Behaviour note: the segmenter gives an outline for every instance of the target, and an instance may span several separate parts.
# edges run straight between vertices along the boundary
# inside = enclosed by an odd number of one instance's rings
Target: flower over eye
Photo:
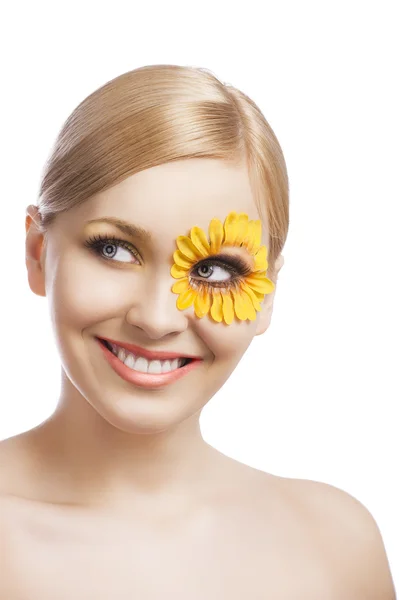
[[[266,275],[268,266],[266,246],[261,245],[261,220],[249,220],[247,214],[231,211],[223,224],[219,219],[213,218],[209,226],[209,239],[201,228],[196,226],[192,228],[189,236],[180,236],[176,239],[177,249],[173,254],[174,262],[170,273],[178,281],[172,285],[172,291],[179,295],[176,302],[177,308],[183,310],[194,304],[195,315],[200,319],[208,314],[217,322],[223,321],[227,324],[231,324],[235,316],[240,320],[256,320],[256,311],[261,311],[261,303],[265,295],[273,292],[275,285]],[[254,263],[250,267],[246,260],[226,250],[235,247],[244,247]]]

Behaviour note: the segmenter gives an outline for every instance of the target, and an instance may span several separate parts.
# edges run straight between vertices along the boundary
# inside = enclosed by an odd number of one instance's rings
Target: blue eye
[[[85,246],[92,250],[96,254],[105,259],[113,261],[117,252],[113,252],[113,249],[121,248],[138,259],[139,255],[138,251],[129,242],[120,239],[115,236],[105,235],[99,234],[99,235],[90,237],[85,243]],[[115,262],[132,262],[129,260],[115,259]],[[137,265],[137,259],[135,262]]]
[[[210,281],[225,281],[231,278],[231,275],[228,270],[218,265],[213,265],[205,264],[207,265],[201,264],[197,269],[200,279],[204,278]],[[212,275],[217,275],[216,279],[211,279]],[[220,275],[220,271],[222,272]]]
[[[240,281],[252,272],[251,268],[244,259],[238,256],[224,255],[220,254],[202,261],[194,267],[190,274],[190,284],[197,289],[205,289],[210,287],[219,288],[232,288]],[[216,278],[211,278],[214,274]]]

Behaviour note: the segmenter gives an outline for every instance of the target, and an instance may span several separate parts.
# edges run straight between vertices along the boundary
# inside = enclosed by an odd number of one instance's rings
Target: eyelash
[[[102,251],[105,246],[109,244],[115,246],[119,246],[126,249],[130,252],[137,258],[139,257],[139,253],[130,243],[115,236],[111,235],[98,234],[98,235],[90,237],[85,243],[85,246],[92,250],[103,259],[108,261],[114,258],[108,258],[102,254]],[[120,261],[114,261],[117,262],[122,262]]]
[[[211,258],[206,259],[202,261],[194,267],[194,271],[205,266],[218,266],[226,270],[235,276],[228,280],[217,281],[208,282],[203,279],[192,279],[190,276],[190,285],[195,288],[200,292],[208,290],[210,288],[225,288],[229,289],[236,287],[237,283],[253,272],[244,259],[238,257],[223,255],[216,255]],[[119,246],[126,249],[130,252],[137,258],[139,257],[138,251],[128,242],[113,235],[98,234],[89,238],[84,245],[93,251],[102,258],[111,262],[113,258],[108,258],[102,254],[103,248],[108,244],[115,246]]]
[[[217,255],[209,259],[205,259],[195,266],[194,270],[200,269],[200,267],[216,265],[228,271],[235,276],[230,279],[217,282],[216,281],[208,282],[203,279],[198,280],[194,278],[194,282],[190,279],[190,285],[195,288],[200,292],[206,291],[210,288],[214,288],[218,289],[225,288],[230,289],[237,286],[237,283],[241,281],[252,272],[246,261],[238,257],[222,255]]]

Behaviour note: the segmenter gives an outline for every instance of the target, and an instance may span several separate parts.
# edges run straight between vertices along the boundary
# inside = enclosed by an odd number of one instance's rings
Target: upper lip
[[[174,352],[162,351],[151,351],[134,344],[129,343],[121,341],[114,340],[110,338],[106,337],[99,337],[98,339],[107,341],[120,347],[125,349],[134,354],[139,355],[149,360],[163,360],[179,358],[189,358],[195,360],[201,360],[201,357],[190,354],[178,353]]]

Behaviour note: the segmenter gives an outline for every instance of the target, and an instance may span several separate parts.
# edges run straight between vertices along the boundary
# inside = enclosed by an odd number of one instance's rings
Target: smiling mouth
[[[106,340],[98,338],[102,345],[106,348],[127,367],[138,372],[152,374],[159,374],[172,372],[177,370],[194,361],[195,359],[185,357],[163,360],[158,359],[150,360],[144,357],[126,350],[126,349],[109,342]]]

